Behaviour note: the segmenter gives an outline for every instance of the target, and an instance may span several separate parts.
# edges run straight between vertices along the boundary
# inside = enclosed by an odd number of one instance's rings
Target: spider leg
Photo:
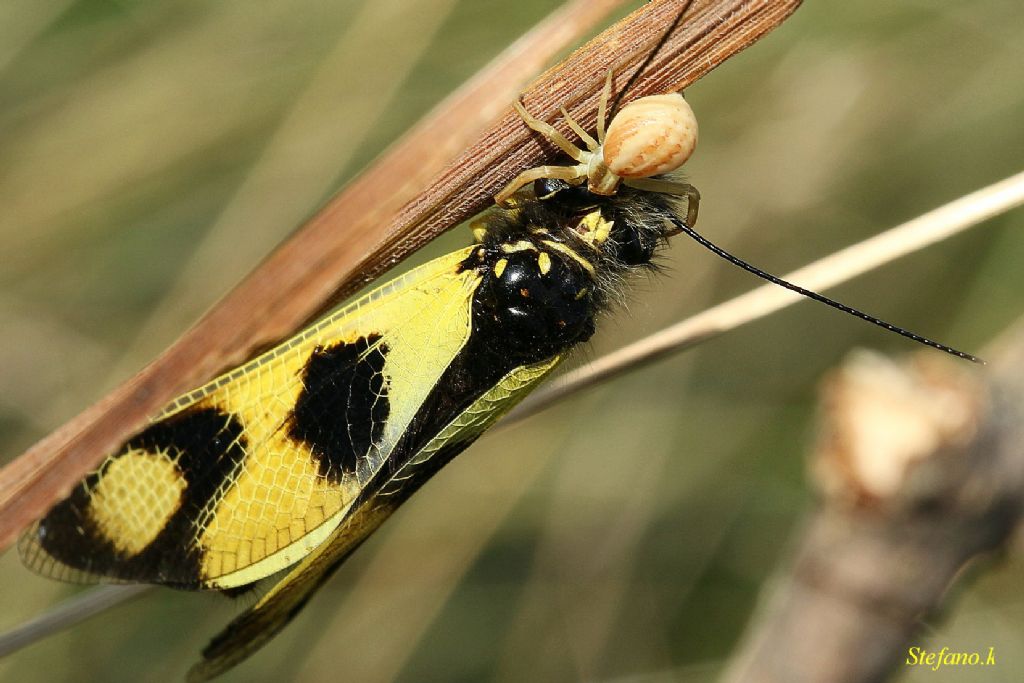
[[[607,73],[604,89],[600,97],[598,107],[597,130],[597,135],[598,143],[603,145],[606,132],[606,119],[608,102],[611,96],[612,86],[612,72],[610,68]]]
[[[581,139],[587,146],[591,153],[596,152],[599,146],[598,142],[591,136],[575,121],[563,106],[561,112],[567,124]]]
[[[585,162],[589,154],[575,145],[567,139],[551,125],[538,119],[528,112],[520,102],[516,101],[513,106],[526,125],[533,130],[541,134],[572,158],[579,162]]]
[[[687,226],[693,227],[697,220],[700,198],[700,193],[696,188],[688,183],[663,179],[645,178],[627,178],[622,181],[626,186],[643,191],[654,192],[684,197],[687,199],[687,215],[685,221]]]
[[[574,180],[585,178],[587,174],[587,168],[585,164],[573,166],[543,166],[532,168],[522,172],[495,196],[495,202],[500,205],[506,204],[513,194],[526,185],[541,178],[550,178],[564,180],[570,182]]]

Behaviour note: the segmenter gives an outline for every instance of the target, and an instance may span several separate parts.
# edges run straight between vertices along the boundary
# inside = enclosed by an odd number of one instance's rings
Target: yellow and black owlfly
[[[270,589],[211,642],[190,677],[197,681],[217,675],[254,652],[290,620],[331,572],[403,501],[549,374],[571,349],[593,335],[596,317],[613,301],[632,272],[645,270],[667,237],[693,225],[699,196],[693,187],[665,173],[679,167],[694,150],[697,122],[680,94],[644,98],[622,108],[605,133],[605,112],[611,90],[611,73],[602,98],[596,141],[571,120],[587,147],[582,150],[519,108],[526,122],[572,155],[578,164],[526,171],[497,197],[500,204],[473,223],[475,244],[423,265],[337,311],[273,349],[172,402],[144,430],[127,441],[23,536],[18,548],[25,564],[41,574],[70,581],[150,582],[185,589],[237,590],[281,572]]]
[[[523,120],[574,158],[575,164],[527,170],[496,197],[500,205],[474,222],[475,244],[425,264],[337,311],[268,352],[172,402],[147,428],[127,441],[25,535],[18,547],[27,566],[50,577],[78,581],[152,582],[179,588],[234,591],[272,577],[269,589],[210,643],[190,677],[196,681],[215,676],[246,658],[288,623],[329,575],[404,500],[539,383],[575,347],[590,338],[600,313],[619,299],[621,288],[633,273],[645,271],[668,237],[684,232],[735,263],[773,281],[873,321],[880,321],[784,282],[731,257],[693,232],[700,195],[672,173],[693,153],[697,125],[686,101],[678,94],[642,98],[622,108],[604,128],[611,88],[610,77],[599,107],[596,139],[567,118],[585,145],[581,149],[519,107]]]

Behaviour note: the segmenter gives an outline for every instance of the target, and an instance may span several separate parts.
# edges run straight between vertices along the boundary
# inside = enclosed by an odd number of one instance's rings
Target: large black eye
[[[537,198],[543,200],[555,200],[561,206],[574,212],[595,206],[595,195],[591,194],[585,181],[574,184],[558,179],[543,178],[534,181],[534,193]]]
[[[569,188],[569,184],[562,180],[547,178],[540,178],[534,182],[534,193],[537,198],[542,199],[548,199],[560,192]]]

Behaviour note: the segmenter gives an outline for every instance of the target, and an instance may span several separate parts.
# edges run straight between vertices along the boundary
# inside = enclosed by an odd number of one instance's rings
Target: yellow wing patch
[[[92,503],[90,508],[93,520],[119,551],[132,555],[139,553],[154,540],[172,516],[178,511],[185,484],[172,457],[167,452],[153,453],[138,449],[131,449],[110,463],[105,475],[92,490]]]

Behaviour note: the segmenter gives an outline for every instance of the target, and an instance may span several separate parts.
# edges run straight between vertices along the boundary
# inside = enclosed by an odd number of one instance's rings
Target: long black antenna
[[[635,82],[640,75],[645,72],[647,67],[680,23],[682,19],[692,4],[693,0],[687,0],[673,22],[648,54],[644,60],[634,72],[625,85],[618,93],[611,105],[608,116],[610,121],[619,104],[622,97]]]
[[[831,307],[914,341],[972,362],[984,364],[986,362],[978,357],[922,336],[813,291],[802,287],[771,274],[733,255],[710,241],[679,219],[672,217],[671,222],[679,229],[705,248],[733,264],[769,282]],[[625,93],[630,89],[677,27],[692,4],[693,0],[687,0],[675,19],[614,99],[609,111],[609,119],[613,115]]]
[[[733,255],[711,242],[682,221],[674,217],[670,217],[671,222],[682,232],[710,251],[733,264],[769,282],[854,316],[914,341],[972,362],[985,365],[985,361],[975,356],[917,334],[829,298],[816,292],[807,289],[766,272]]]

